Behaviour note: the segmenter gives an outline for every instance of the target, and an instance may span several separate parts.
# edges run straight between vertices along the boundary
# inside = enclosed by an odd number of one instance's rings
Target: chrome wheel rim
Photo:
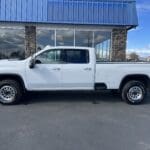
[[[0,98],[3,100],[1,101],[8,103],[6,102],[11,102],[15,99],[16,93],[16,91],[14,87],[7,85],[6,86],[2,86],[0,89]]]
[[[132,102],[134,102],[142,100],[143,96],[143,92],[141,88],[138,86],[133,86],[135,87],[131,87],[128,92],[127,95],[128,99]]]

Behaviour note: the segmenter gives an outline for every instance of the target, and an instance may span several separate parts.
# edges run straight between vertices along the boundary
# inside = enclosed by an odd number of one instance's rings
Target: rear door
[[[66,49],[64,50],[65,56],[65,60],[63,60],[67,63],[62,64],[62,85],[61,85],[63,89],[70,90],[74,89],[77,90],[90,90],[94,88],[94,65],[91,59],[90,51],[85,49]]]

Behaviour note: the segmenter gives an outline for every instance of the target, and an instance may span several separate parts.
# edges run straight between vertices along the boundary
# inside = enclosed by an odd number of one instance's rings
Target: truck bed
[[[123,63],[111,62],[105,63],[107,62],[102,63],[98,63],[97,61],[96,66],[96,71],[95,82],[98,83],[105,83],[105,84],[107,87],[107,89],[118,89],[122,80],[127,76],[130,75],[147,75],[145,76],[150,77],[150,69],[147,68],[150,68],[150,63],[144,62],[139,62],[135,63],[133,62],[129,63],[127,62]]]

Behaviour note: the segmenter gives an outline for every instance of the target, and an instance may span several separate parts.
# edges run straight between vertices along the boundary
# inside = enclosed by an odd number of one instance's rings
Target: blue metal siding
[[[136,2],[132,0],[78,0],[0,0],[0,21],[4,21],[23,22],[49,23],[76,24],[87,24],[108,25],[130,25],[135,26],[138,24],[136,8]]]

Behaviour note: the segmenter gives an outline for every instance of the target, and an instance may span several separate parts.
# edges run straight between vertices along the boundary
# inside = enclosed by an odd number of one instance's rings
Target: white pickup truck
[[[109,90],[117,90],[120,92],[122,99],[131,104],[139,104],[143,102],[145,98],[147,91],[149,87],[150,71],[150,64],[146,63],[96,63],[96,57],[94,48],[82,47],[49,47],[45,48],[45,49],[22,61],[4,60],[0,60],[0,102],[3,104],[13,104],[20,101],[23,95],[27,91],[56,91],[65,90],[69,91],[80,90],[92,91]]]

